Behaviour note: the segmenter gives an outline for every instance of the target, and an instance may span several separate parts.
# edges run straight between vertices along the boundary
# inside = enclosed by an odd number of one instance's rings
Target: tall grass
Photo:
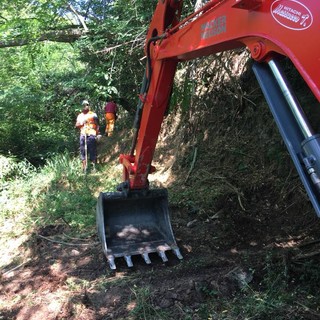
[[[0,202],[1,206],[0,219],[0,228],[10,220],[15,220],[15,232],[25,231],[37,227],[61,221],[76,229],[81,231],[90,230],[95,227],[95,211],[96,199],[100,191],[109,191],[114,190],[116,183],[119,182],[117,174],[104,174],[109,171],[114,171],[111,165],[106,165],[98,169],[96,174],[83,175],[81,171],[81,167],[79,159],[71,157],[69,154],[65,153],[48,160],[44,167],[37,169],[32,166],[27,162],[22,162],[18,163],[11,159],[1,158],[3,165],[7,170],[1,170],[0,185]]]
[[[7,182],[12,180],[16,178],[19,178],[26,177],[35,172],[36,172],[36,169],[29,161],[25,160],[21,161],[17,161],[14,157],[5,157],[1,155],[0,156],[0,186],[3,187],[3,185]]]
[[[13,218],[17,219],[17,216],[28,210],[27,197],[32,190],[30,183],[27,183],[37,174],[37,169],[27,161],[17,161],[13,158],[8,158],[1,156],[0,159],[0,205],[1,209],[0,214],[0,222],[3,223],[4,219],[9,218]]]

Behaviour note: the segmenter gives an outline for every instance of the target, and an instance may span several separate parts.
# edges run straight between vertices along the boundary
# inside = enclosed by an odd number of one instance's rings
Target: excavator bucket
[[[120,192],[112,192],[100,193],[98,200],[96,213],[98,233],[102,245],[103,251],[107,259],[111,269],[116,269],[115,258],[124,257],[129,268],[133,266],[131,255],[141,255],[147,264],[151,263],[149,253],[157,252],[165,263],[167,260],[166,251],[171,250],[181,260],[182,256],[176,243],[171,226],[168,205],[166,189],[156,189],[154,190],[149,190],[145,193],[138,191],[127,194]]]

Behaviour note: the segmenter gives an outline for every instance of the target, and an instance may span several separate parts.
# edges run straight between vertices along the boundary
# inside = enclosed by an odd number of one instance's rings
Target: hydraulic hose
[[[143,107],[144,105],[144,99],[148,91],[151,79],[152,73],[151,58],[150,51],[151,43],[153,43],[157,41],[158,40],[166,38],[167,34],[161,34],[163,35],[153,37],[148,40],[146,54],[147,52],[147,66],[143,79],[140,91],[140,98],[137,107],[133,126],[134,130],[134,132],[132,144],[130,152],[130,155],[133,156],[136,147],[138,135],[140,127],[141,120]]]
[[[159,36],[155,36],[150,38],[147,43],[146,53],[147,55],[147,66],[141,87],[140,94],[140,99],[137,106],[134,122],[134,134],[130,154],[133,157],[137,142],[140,125],[144,103],[145,102],[140,100],[143,99],[148,91],[151,79],[152,73],[152,68],[151,63],[152,65],[150,50],[151,44],[159,40],[164,39],[168,36],[168,33],[172,34],[177,31],[180,27],[190,21],[194,17],[199,14],[210,10],[225,0],[213,0],[208,3],[182,21],[166,33]]]

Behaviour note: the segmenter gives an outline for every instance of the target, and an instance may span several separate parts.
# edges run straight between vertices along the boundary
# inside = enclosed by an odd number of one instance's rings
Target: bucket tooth
[[[130,255],[125,255],[124,257],[126,262],[128,266],[129,267],[133,267],[133,263]]]
[[[161,250],[159,250],[158,253],[161,258],[163,261],[163,262],[167,262],[168,260],[167,255],[166,257],[165,251]]]
[[[151,264],[151,261],[147,252],[146,252],[142,254],[142,256],[144,260],[146,263],[147,264]]]
[[[173,247],[172,249],[174,254],[176,255],[178,259],[182,260],[183,258],[183,256],[182,256],[180,251],[178,247]]]
[[[110,269],[115,270],[116,268],[114,257],[115,256],[108,256],[107,258],[110,268]]]

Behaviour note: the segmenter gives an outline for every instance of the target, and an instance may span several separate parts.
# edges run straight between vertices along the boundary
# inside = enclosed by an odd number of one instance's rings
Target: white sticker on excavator
[[[220,16],[216,18],[201,25],[201,39],[205,39],[216,36],[222,33],[225,33],[226,31],[226,16]]]
[[[312,25],[313,21],[313,17],[311,11],[303,4],[298,1],[292,0],[277,0],[272,4],[270,9],[272,15],[276,22],[286,28],[299,31],[307,29]]]

